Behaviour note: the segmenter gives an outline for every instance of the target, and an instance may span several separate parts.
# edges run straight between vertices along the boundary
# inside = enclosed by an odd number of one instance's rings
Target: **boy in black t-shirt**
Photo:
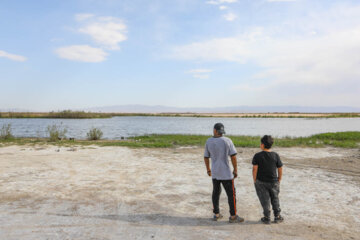
[[[270,135],[266,135],[261,138],[261,143],[260,147],[262,151],[255,154],[252,161],[253,167],[253,178],[255,186],[256,191],[261,204],[263,208],[263,212],[264,216],[261,221],[266,224],[270,224],[270,202],[274,213],[274,222],[277,223],[281,222],[284,220],[280,213],[281,212],[279,200],[280,184],[282,177],[282,167],[283,165],[278,154],[270,150],[274,141]]]

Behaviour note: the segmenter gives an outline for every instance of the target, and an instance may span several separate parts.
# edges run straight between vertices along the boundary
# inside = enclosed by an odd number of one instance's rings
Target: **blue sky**
[[[244,105],[257,106],[280,105],[322,106],[360,106],[360,2],[347,0],[336,1],[324,0],[148,0],[76,0],[48,1],[2,0],[0,4],[0,109],[18,108],[43,111],[131,104],[160,105],[183,107],[211,107]]]

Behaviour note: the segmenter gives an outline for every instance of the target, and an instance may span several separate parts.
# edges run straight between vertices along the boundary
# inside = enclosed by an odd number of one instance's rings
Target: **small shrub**
[[[103,135],[103,132],[98,128],[92,127],[94,128],[91,128],[87,134],[87,139],[90,140],[100,140]]]
[[[12,132],[11,129],[11,124],[4,124],[1,129],[0,132],[0,139],[4,139],[5,140],[13,138]]]
[[[57,141],[65,138],[66,137],[67,129],[62,126],[63,125],[59,125],[53,124],[55,125],[50,125],[47,127],[47,131],[49,135],[49,140],[52,141]]]

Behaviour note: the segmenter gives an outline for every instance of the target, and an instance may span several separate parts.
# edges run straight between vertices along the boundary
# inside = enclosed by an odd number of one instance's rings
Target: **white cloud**
[[[85,25],[79,29],[79,32],[86,34],[92,37],[95,42],[101,46],[107,49],[112,50],[116,50],[120,49],[119,43],[127,40],[127,27],[121,19],[112,17],[98,17],[94,19],[92,17]]]
[[[119,50],[120,48],[119,43],[127,39],[127,27],[121,19],[113,17],[105,16],[107,17],[97,17],[93,14],[84,13],[80,14],[76,14],[75,19],[83,26],[78,29],[79,32],[90,36],[95,42],[100,47],[92,47],[88,45],[74,45],[62,47],[55,50],[56,54],[60,57],[66,59],[75,61],[88,62],[100,62],[105,61],[108,54],[104,50]]]
[[[222,11],[228,9],[228,6],[226,6],[223,4],[235,3],[238,1],[236,0],[211,0],[206,2],[208,4],[216,5],[220,5],[218,9]],[[228,13],[223,15],[224,19],[228,21],[234,21],[237,17],[238,16],[233,13],[229,12]]]
[[[60,58],[62,58],[75,61],[86,62],[94,62],[92,63],[105,61],[108,54],[100,48],[96,48],[86,45],[71,45],[73,46],[68,46],[59,48],[55,51]]]
[[[201,42],[197,42],[186,45],[175,47],[172,55],[176,58],[185,60],[208,61],[233,61],[238,62],[245,63],[247,59],[245,56],[246,51],[248,51],[246,48],[246,42],[236,38],[217,38]]]
[[[319,37],[317,36],[307,39],[294,40],[277,38],[272,38],[261,35],[257,32],[231,38],[219,38],[178,47],[173,50],[176,58],[188,60],[205,61],[222,61],[237,62],[242,64],[247,63],[254,63],[265,69],[255,78],[268,78],[303,83],[326,83],[340,81],[348,77],[360,77],[360,25],[358,28],[334,33]]]
[[[209,79],[210,75],[205,73],[209,73],[213,71],[212,69],[193,69],[185,72],[191,74],[192,74],[193,78],[202,79]]]
[[[5,52],[5,51],[0,50],[0,57],[3,57],[14,61],[18,61],[23,62],[27,60],[27,58],[23,56],[19,55],[17,55]]]
[[[237,17],[238,16],[232,13],[228,13],[222,16],[226,19],[224,20],[230,21],[234,21]]]
[[[82,21],[87,20],[94,17],[96,15],[92,14],[86,13],[82,13],[80,14],[76,14],[75,17],[76,21]]]
[[[306,91],[306,86],[311,86],[311,90],[316,88],[319,92],[331,89],[339,91],[347,86],[348,93],[360,90],[360,54],[360,7],[337,7],[336,11],[330,10],[321,14],[311,14],[305,19],[300,19],[295,23],[288,23],[279,30],[279,26],[263,28],[257,28],[240,35],[226,38],[216,38],[174,47],[172,51],[172,56],[178,59],[200,61],[221,61],[236,62],[240,64],[250,64],[262,69],[245,82],[234,87],[243,91],[247,90],[259,91],[292,86],[292,91],[299,87]],[[313,31],[316,28],[316,34],[307,34]],[[291,34],[296,30],[297,34]],[[315,16],[316,21],[311,16]]]
[[[235,3],[239,1],[237,0],[212,0],[205,2],[208,4],[216,5],[230,3]]]
[[[209,73],[213,71],[212,69],[193,69],[186,72],[187,73]]]
[[[294,2],[298,0],[296,0],[267,0],[267,2]]]

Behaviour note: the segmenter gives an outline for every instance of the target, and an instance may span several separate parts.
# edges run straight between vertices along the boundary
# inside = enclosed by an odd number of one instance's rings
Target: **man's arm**
[[[279,167],[281,168],[278,168],[278,180],[280,183],[282,179],[283,167]]]
[[[254,184],[256,182],[258,169],[258,165],[253,165],[253,169],[252,174],[253,174],[253,178]]]
[[[210,177],[211,176],[210,161],[208,157],[204,157],[205,167],[206,165],[207,173]]]
[[[236,154],[235,154],[231,156],[231,161],[233,166],[234,172],[233,170],[234,178],[238,177],[237,176],[237,161]]]

